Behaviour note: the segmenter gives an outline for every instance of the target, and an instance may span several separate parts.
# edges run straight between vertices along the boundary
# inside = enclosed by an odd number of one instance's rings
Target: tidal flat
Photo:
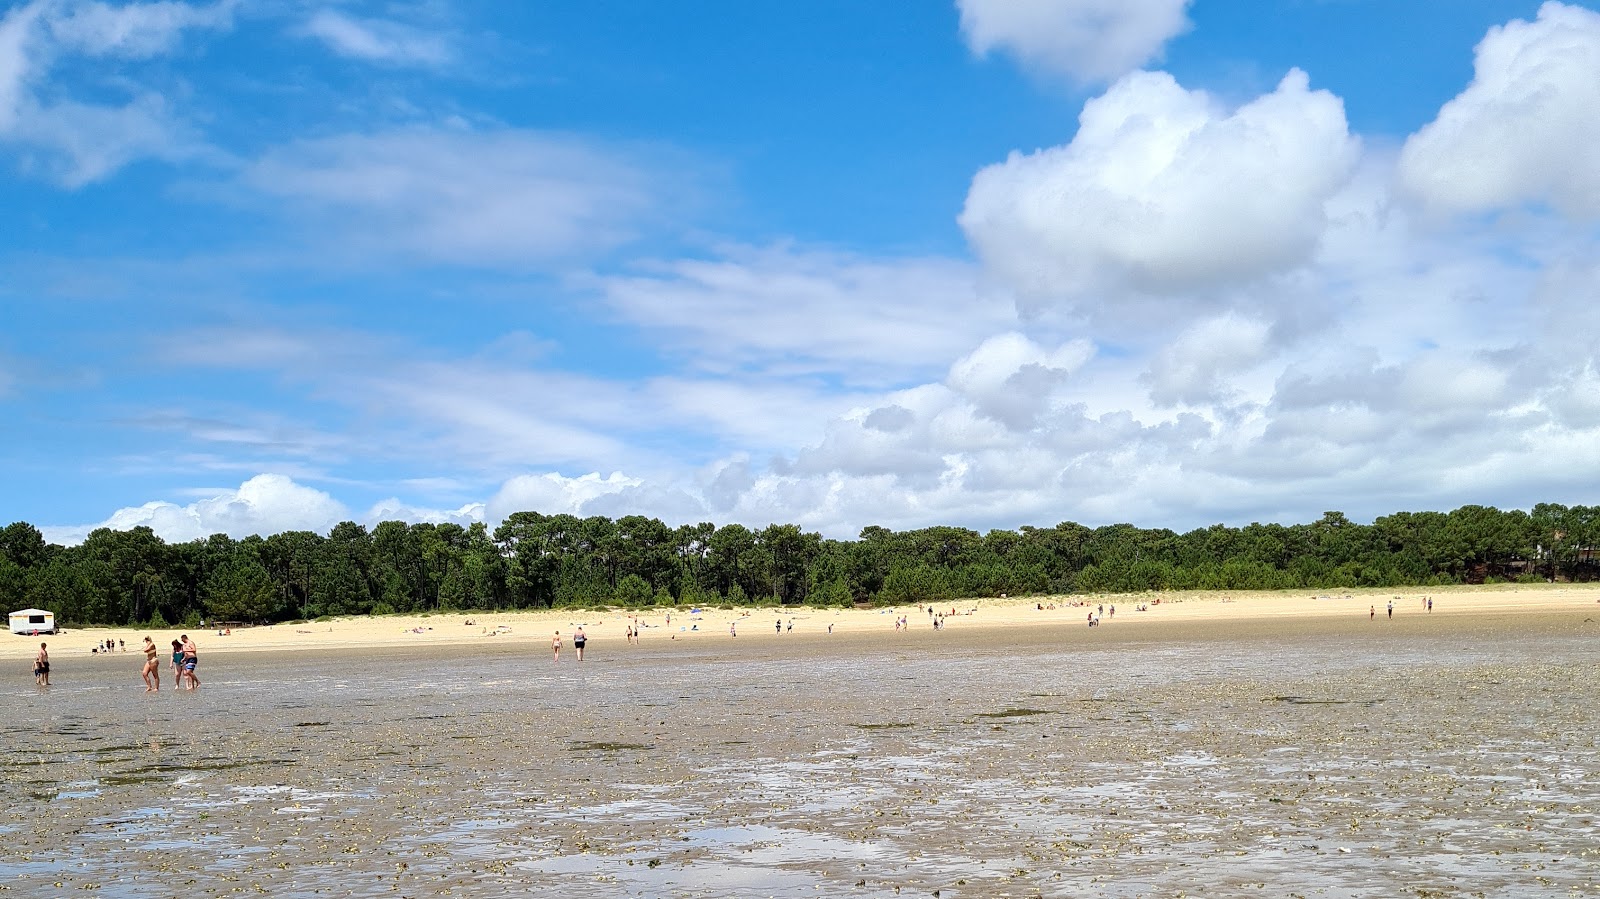
[[[199,691],[144,693],[134,655],[58,656],[50,690],[37,691],[20,665],[0,699],[0,777],[8,794],[0,818],[0,895],[116,895],[720,897],[879,896],[995,897],[1140,896],[1466,897],[1600,895],[1600,612],[1527,616],[1189,623],[1135,629],[1066,627],[727,639],[688,645],[595,643],[583,664],[529,641],[478,650],[204,653]]]

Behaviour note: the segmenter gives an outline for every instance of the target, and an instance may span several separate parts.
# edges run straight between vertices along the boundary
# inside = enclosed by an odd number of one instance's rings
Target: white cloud
[[[131,96],[124,104],[88,103],[64,95],[61,86],[49,84],[51,73],[78,59],[104,57],[139,60],[174,50],[185,30],[231,28],[234,3],[229,0],[205,6],[175,2],[139,3],[115,6],[99,2],[37,0],[10,10],[0,21],[0,140],[23,147],[22,165],[47,174],[72,189],[101,179],[134,160],[149,158],[176,161],[214,154],[170,108],[167,98],[124,77],[117,80]]]
[[[117,6],[94,0],[59,5],[61,12],[49,18],[49,31],[63,49],[94,55],[113,55],[131,58],[147,58],[174,50],[183,32],[193,29],[225,30],[232,27],[237,0],[226,0],[208,5],[199,5],[169,0],[147,3],[133,3]]]
[[[486,507],[490,520],[497,522],[517,511],[537,511],[547,514],[585,514],[586,505],[600,498],[640,487],[644,483],[639,479],[614,472],[604,478],[597,472],[575,477],[568,477],[552,472],[535,475],[521,475],[506,481],[487,503]]]
[[[137,507],[119,509],[103,522],[90,525],[40,528],[51,542],[78,544],[93,530],[105,526],[119,531],[145,525],[170,542],[185,542],[222,532],[238,539],[253,534],[268,535],[287,530],[313,530],[324,534],[334,525],[349,518],[349,509],[326,493],[300,484],[282,475],[260,474],[244,482],[236,491],[229,491],[182,506],[157,500]]]
[[[0,137],[8,136],[15,130],[27,95],[26,88],[38,51],[33,45],[35,27],[44,10],[44,2],[39,1],[10,9],[0,20]]]
[[[401,521],[409,523],[456,524],[465,527],[485,520],[485,504],[480,502],[469,503],[452,510],[429,509],[409,504],[395,497],[390,497],[374,504],[362,519],[362,523],[370,528],[383,521]]]
[[[969,345],[970,335],[1013,325],[1017,317],[1009,296],[979,290],[977,272],[968,263],[942,258],[879,259],[781,246],[762,249],[734,247],[715,260],[688,259],[642,265],[642,274],[599,278],[592,282],[606,304],[627,322],[652,331],[701,369],[722,373],[743,370],[788,375],[835,374],[853,382],[893,382],[939,370]]]
[[[354,134],[304,141],[278,148],[245,169],[241,183],[259,194],[287,201],[296,214],[333,230],[347,246],[359,252],[446,263],[530,266],[555,258],[606,250],[634,237],[643,220],[656,214],[666,188],[647,169],[620,150],[565,135],[520,130],[468,131],[414,129],[374,134]],[[337,253],[322,240],[323,252]]]
[[[1243,318],[1234,312],[1196,323],[1173,342],[1156,353],[1145,377],[1153,401],[1161,405],[1191,404],[1196,405],[1227,404],[1235,395],[1229,377],[1255,365],[1269,354],[1270,328],[1265,322]]]
[[[1020,333],[1010,332],[987,339],[978,348],[952,365],[947,384],[970,400],[979,412],[1014,429],[1031,429],[1037,416],[1047,407],[1054,389],[1093,356],[1094,348],[1086,341],[1078,340],[1048,351]]]
[[[1185,90],[1165,73],[1135,73],[1084,106],[1078,133],[1070,144],[1010,158],[977,173],[959,221],[990,271],[1035,304],[1062,304],[1085,311],[1130,292],[1155,295],[1205,291],[1291,269],[1310,260],[1328,223],[1326,204],[1351,179],[1360,145],[1348,132],[1341,101],[1325,91],[1311,91],[1305,73],[1292,70],[1273,92],[1231,111],[1203,92]]]
[[[320,40],[339,55],[371,62],[395,65],[441,66],[451,61],[453,54],[450,44],[443,36],[401,23],[379,19],[353,17],[333,9],[322,9],[313,14],[301,30],[305,35]]]
[[[996,49],[1008,50],[1030,66],[1070,76],[1081,82],[1109,81],[1160,57],[1165,43],[1190,28],[1185,12],[1191,0],[957,0],[963,34],[974,53],[985,55]]]
[[[1431,209],[1454,213],[1501,209],[1529,202],[1547,204],[1571,215],[1600,217],[1600,168],[1594,161],[1600,137],[1600,13],[1560,2],[1545,2],[1533,23],[1519,19],[1492,29],[1477,47],[1474,82],[1441,109],[1437,118],[1406,141],[1398,172],[1401,184]]]

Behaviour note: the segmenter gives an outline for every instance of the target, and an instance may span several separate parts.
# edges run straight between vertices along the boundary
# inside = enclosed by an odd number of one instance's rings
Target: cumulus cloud
[[[1014,429],[1031,428],[1037,416],[1048,405],[1053,389],[1092,357],[1094,350],[1089,342],[1080,339],[1048,351],[1021,333],[1010,332],[990,338],[951,366],[947,382],[951,388],[967,397],[981,414],[1001,422]]]
[[[640,487],[644,483],[639,479],[615,472],[603,477],[597,472],[575,477],[551,473],[522,475],[507,480],[487,503],[486,508],[491,520],[498,521],[517,511],[538,511],[547,514],[583,514],[587,504],[600,498]]]
[[[182,506],[161,500],[115,511],[107,520],[91,525],[40,528],[50,541],[69,544],[81,543],[90,531],[103,527],[122,530],[145,525],[170,542],[186,542],[220,532],[239,539],[253,534],[268,535],[288,530],[310,530],[326,533],[334,525],[349,518],[349,509],[328,494],[276,474],[260,474],[244,482],[237,490],[225,492]]]
[[[1493,28],[1477,47],[1473,83],[1441,109],[1436,119],[1406,140],[1397,175],[1403,187],[1432,210],[1455,213],[1502,209],[1528,203],[1546,204],[1571,215],[1600,217],[1600,166],[1596,166],[1594,150],[1600,139],[1600,13],[1560,2],[1545,2],[1533,22],[1518,20]]]
[[[362,522],[370,528],[383,521],[401,521],[409,523],[456,524],[465,527],[485,520],[486,505],[481,502],[468,503],[452,510],[432,509],[413,505],[405,502],[396,497],[390,497],[375,503],[363,517]]]
[[[380,19],[354,17],[332,9],[322,9],[313,14],[302,27],[302,34],[321,41],[338,55],[364,61],[391,65],[436,67],[451,62],[453,55],[449,42],[441,35],[398,22]]]
[[[1185,90],[1166,73],[1134,73],[1085,105],[1077,134],[1070,144],[1008,158],[977,173],[959,221],[988,269],[1034,303],[1061,303],[1080,308],[1129,292],[1166,295],[1207,290],[1289,269],[1310,260],[1327,225],[1326,204],[1351,179],[1360,145],[1348,131],[1341,100],[1325,91],[1311,91],[1306,74],[1291,71],[1274,91],[1231,111],[1203,92]]]
[[[1160,57],[1165,44],[1191,27],[1185,12],[1191,0],[957,0],[962,33],[973,52],[983,56],[999,48],[1012,53],[1029,66],[1065,75],[1082,82],[1111,80]]]
[[[22,163],[74,188],[97,181],[135,160],[149,158],[174,161],[211,155],[203,140],[172,111],[165,96],[119,77],[131,96],[122,104],[77,101],[49,83],[51,72],[74,60],[105,58],[136,60],[172,52],[185,32],[198,29],[221,30],[231,27],[234,1],[205,5],[176,2],[137,3],[115,6],[99,2],[38,0],[10,9],[0,20],[0,140],[25,148]]]
[[[258,195],[284,200],[295,214],[324,225],[355,251],[445,263],[526,266],[562,257],[606,250],[634,237],[643,220],[656,214],[666,190],[647,168],[622,150],[567,135],[510,129],[489,131],[412,129],[372,134],[351,134],[294,143],[271,151],[243,171],[241,184]]]
[[[1241,317],[1234,312],[1196,323],[1168,345],[1156,353],[1144,378],[1150,389],[1152,400],[1160,405],[1214,405],[1227,403],[1235,394],[1229,377],[1253,366],[1268,355],[1270,348],[1270,328],[1266,323]]]

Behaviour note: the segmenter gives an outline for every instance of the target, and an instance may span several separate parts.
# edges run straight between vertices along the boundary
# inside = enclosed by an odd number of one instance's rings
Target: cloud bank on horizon
[[[168,540],[329,528],[342,519],[495,523],[514,510],[801,526],[850,537],[866,525],[1003,527],[1073,521],[1179,527],[1481,504],[1600,503],[1600,343],[1585,328],[1600,282],[1600,14],[1584,3],[1548,2],[1481,26],[1479,44],[1437,50],[1434,99],[1402,133],[1362,125],[1386,102],[1389,74],[1297,67],[1264,74],[1250,55],[1274,56],[1271,29],[1246,41],[1198,0],[970,0],[894,29],[863,21],[866,46],[810,47],[804,21],[731,23],[752,31],[629,44],[575,12],[481,21],[447,4],[31,1],[0,12],[0,171],[19,226],[0,249],[0,402],[7,514],[70,543],[97,527],[149,526]],[[809,66],[803,105],[781,103],[784,54]],[[916,78],[861,85],[870,60],[928,67]],[[1346,3],[1302,12],[1367,23],[1385,7]],[[711,66],[692,43],[761,45]],[[1364,26],[1334,37],[1359,59]]]

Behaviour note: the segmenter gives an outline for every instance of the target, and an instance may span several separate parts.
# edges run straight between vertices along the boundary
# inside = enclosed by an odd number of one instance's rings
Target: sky
[[[33,522],[54,542],[77,543],[93,528],[147,526],[172,541],[392,520],[496,524],[511,512],[657,516],[668,523],[792,523],[843,539],[865,528],[1133,523],[1173,529],[1485,505],[1600,504],[1600,3],[1493,0],[1282,0],[1067,0],[506,3],[493,0],[12,0],[0,10],[0,519]]]

